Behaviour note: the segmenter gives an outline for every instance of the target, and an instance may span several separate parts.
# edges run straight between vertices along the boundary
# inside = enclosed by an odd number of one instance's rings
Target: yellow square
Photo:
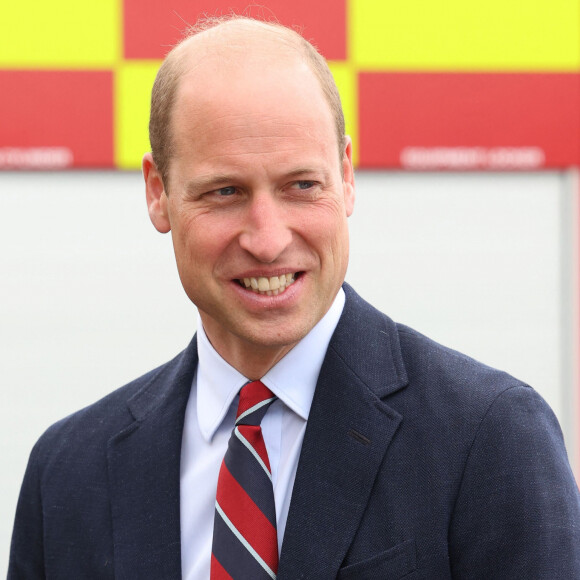
[[[121,0],[101,0],[97,3],[74,0],[58,0],[54,2],[43,0],[4,1],[0,21],[0,68],[110,68],[118,59],[121,53]]]
[[[350,0],[350,54],[356,66],[367,69],[420,70],[576,71],[580,69],[580,3],[576,0],[488,0],[484,2],[473,2],[462,0],[447,0],[441,3],[430,0],[411,0],[403,3],[379,0]]]
[[[150,150],[148,130],[151,91],[155,77],[162,61],[127,61],[118,67],[115,78],[115,156],[117,168],[126,169],[140,169],[143,154]]]

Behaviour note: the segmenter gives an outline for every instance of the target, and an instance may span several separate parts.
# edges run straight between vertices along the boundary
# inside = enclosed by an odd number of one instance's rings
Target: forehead
[[[245,149],[279,147],[283,138],[294,141],[294,148],[302,140],[316,141],[319,148],[336,150],[336,137],[333,117],[317,78],[304,60],[275,46],[266,46],[254,43],[249,46],[220,47],[215,50],[204,50],[194,53],[188,61],[178,87],[172,123],[177,156],[186,148],[199,148],[220,142],[223,147],[238,145],[243,138]]]

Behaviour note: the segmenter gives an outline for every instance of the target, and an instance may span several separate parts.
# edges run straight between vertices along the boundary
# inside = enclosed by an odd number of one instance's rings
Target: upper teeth
[[[254,278],[256,277],[243,278],[243,282],[246,288],[250,288],[257,293],[271,295],[276,295],[286,289],[286,287],[294,282],[294,273],[289,273],[278,276],[274,276],[269,278],[265,277]]]

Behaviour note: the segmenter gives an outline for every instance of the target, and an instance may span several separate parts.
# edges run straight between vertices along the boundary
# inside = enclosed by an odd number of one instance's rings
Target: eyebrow
[[[225,173],[221,174],[213,174],[206,176],[202,176],[192,179],[187,183],[185,188],[187,192],[206,191],[210,191],[226,184],[238,183],[241,179],[239,175]],[[280,179],[293,179],[301,176],[316,175],[322,175],[323,179],[327,179],[329,172],[313,167],[304,166],[298,167],[286,173],[281,174]]]
[[[284,173],[284,177],[289,178],[298,177],[303,175],[314,174],[321,175],[326,178],[328,174],[326,171],[312,167],[299,167],[285,174]]]
[[[229,174],[213,174],[209,176],[201,176],[188,181],[185,188],[189,192],[193,192],[201,190],[210,190],[218,188],[221,185],[234,182],[240,179],[233,175]]]

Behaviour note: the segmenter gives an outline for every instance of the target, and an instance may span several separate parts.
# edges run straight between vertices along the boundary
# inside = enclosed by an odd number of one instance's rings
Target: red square
[[[233,13],[246,15],[265,20],[274,20],[288,26],[295,27],[307,39],[313,42],[324,56],[330,60],[346,60],[346,0],[320,0],[316,2],[309,0],[263,0],[259,4],[248,7],[248,2],[238,0],[209,2],[197,0],[170,0],[166,2],[155,0],[124,0],[124,56],[129,59],[161,59],[182,37],[183,31],[196,22],[199,17],[204,15],[213,16]]]
[[[542,153],[541,167],[562,168],[580,164],[580,75],[573,73],[566,74],[548,73],[361,73],[359,77],[359,147],[361,167],[399,167],[406,148],[471,148],[471,152],[496,150],[513,151],[535,148]]]
[[[22,71],[2,70],[0,74],[0,86],[5,87],[0,93],[0,147],[3,151],[0,162],[4,166],[34,166],[34,150],[42,162],[42,151],[60,151],[70,162],[61,165],[79,167],[112,167],[114,162],[113,131],[113,86],[112,71]],[[18,162],[19,154],[23,162]]]

